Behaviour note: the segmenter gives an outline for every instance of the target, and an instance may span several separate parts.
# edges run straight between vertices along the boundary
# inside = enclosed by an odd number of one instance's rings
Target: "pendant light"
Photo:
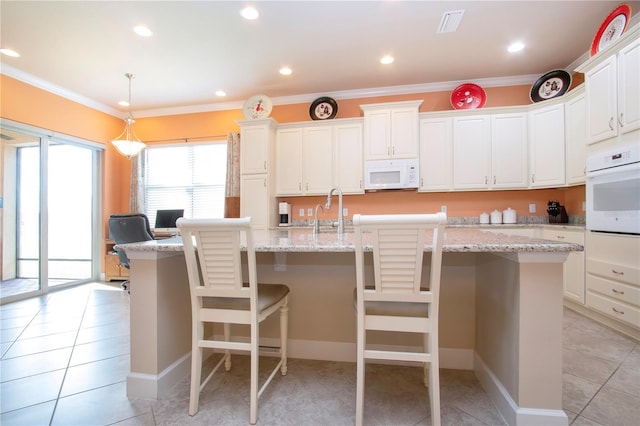
[[[135,134],[133,127],[135,120],[131,112],[131,81],[134,75],[130,73],[126,73],[125,76],[129,81],[129,96],[128,100],[129,106],[129,111],[127,117],[124,119],[125,123],[125,129],[118,137],[111,141],[111,142],[120,153],[130,159],[140,153],[146,146]]]

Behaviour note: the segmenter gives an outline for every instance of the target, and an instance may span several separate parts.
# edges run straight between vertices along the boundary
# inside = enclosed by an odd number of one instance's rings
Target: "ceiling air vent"
[[[453,11],[445,12],[442,17],[437,33],[455,32],[456,31],[464,13],[464,10],[457,10]]]

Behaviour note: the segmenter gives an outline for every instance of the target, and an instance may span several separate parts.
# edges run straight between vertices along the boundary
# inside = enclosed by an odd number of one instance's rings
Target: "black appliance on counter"
[[[548,204],[547,212],[549,215],[549,223],[568,223],[568,216],[565,207],[561,205],[558,201],[549,201]]]

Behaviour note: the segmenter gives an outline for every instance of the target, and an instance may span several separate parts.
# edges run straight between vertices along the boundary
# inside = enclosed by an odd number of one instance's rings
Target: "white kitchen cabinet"
[[[360,105],[364,115],[364,160],[374,160],[396,158],[418,158],[418,137],[419,107],[423,101],[408,101],[402,102],[378,104]]]
[[[585,184],[587,132],[586,103],[583,86],[582,88],[576,89],[569,94],[568,99],[565,103],[565,137],[566,159],[566,182],[568,185]]]
[[[491,121],[488,115],[453,117],[453,189],[487,189],[489,185],[490,164],[491,156],[490,142],[491,134]]]
[[[275,169],[276,195],[298,195],[302,194],[302,168],[303,128],[294,128],[292,129],[279,129],[277,133],[276,152],[276,165]]]
[[[508,114],[496,114],[491,116],[491,166],[492,174],[489,187],[494,189],[517,188],[523,188],[527,186],[527,113],[510,113]]]
[[[272,172],[275,138],[277,123],[272,119],[251,120],[239,121],[241,131],[240,186],[240,213],[242,217],[250,216],[252,220],[252,225],[257,229],[265,230],[275,225],[277,212],[275,197],[273,197],[273,187],[274,177]]]
[[[325,194],[331,188],[333,173],[333,139],[332,126],[303,126],[302,127],[286,128],[279,129],[277,133],[276,150],[276,196],[299,195],[312,195]]]
[[[245,217],[250,216],[252,220],[252,225],[255,229],[266,230],[275,225],[272,220],[277,212],[275,202],[275,198],[270,196],[270,183],[267,174],[248,174],[246,175],[241,175],[240,182],[241,189],[240,206],[241,217]]]
[[[529,184],[530,188],[547,187],[565,186],[565,129],[564,106],[562,102],[554,102],[553,104],[532,109],[529,113],[529,171],[530,175]]]
[[[275,139],[275,132],[277,124],[273,119],[267,118],[268,119],[247,120],[238,122],[241,128],[241,153],[240,157],[241,167],[241,174],[259,174],[268,172],[271,164],[273,146]]]
[[[570,252],[563,266],[563,291],[564,297],[580,304],[585,304],[585,252]],[[542,231],[542,238],[550,240],[579,244],[584,246],[585,243],[584,230],[556,229],[544,228]]]
[[[363,175],[363,125],[360,119],[358,121],[351,123],[340,124],[333,127],[333,155],[334,159],[333,168],[333,182],[332,187],[337,187],[341,188],[344,194],[360,194],[364,193]]]
[[[640,331],[640,266],[638,262],[640,258],[640,236],[587,232],[586,239],[586,306],[605,316],[615,320],[637,332]]]
[[[305,128],[303,132],[303,156],[302,160],[303,174],[303,194],[308,195],[326,194],[331,189],[333,180],[333,131],[332,127],[315,127]]]
[[[425,119],[420,120],[420,142],[419,149],[420,155],[419,159],[420,181],[419,191],[449,191],[452,187],[452,150],[453,118],[449,117],[443,117],[439,118]]]
[[[625,34],[613,45],[595,56],[576,70],[585,74],[588,143],[592,144],[622,135],[640,129],[640,78],[640,43],[638,25]]]

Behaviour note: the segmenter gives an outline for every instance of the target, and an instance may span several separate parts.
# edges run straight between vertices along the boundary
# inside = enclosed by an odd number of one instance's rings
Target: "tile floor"
[[[36,298],[1,306],[0,425],[127,425],[248,424],[248,377],[244,371],[248,364],[248,357],[233,356],[235,368],[211,381],[201,396],[199,413],[193,417],[187,416],[189,377],[178,384],[171,396],[155,401],[126,399],[126,376],[129,366],[129,296],[115,284],[94,283]],[[637,343],[569,310],[564,311],[564,407],[573,425],[640,425],[640,348]],[[277,377],[260,399],[258,423],[264,425],[351,425],[354,421],[355,384],[355,364],[290,359],[287,377]],[[427,399],[421,380],[421,368],[372,365],[367,367],[366,424],[395,425],[429,425],[430,419]],[[442,424],[461,425],[501,425],[503,420],[471,371],[441,370]],[[274,358],[262,358],[263,372],[274,362]]]

